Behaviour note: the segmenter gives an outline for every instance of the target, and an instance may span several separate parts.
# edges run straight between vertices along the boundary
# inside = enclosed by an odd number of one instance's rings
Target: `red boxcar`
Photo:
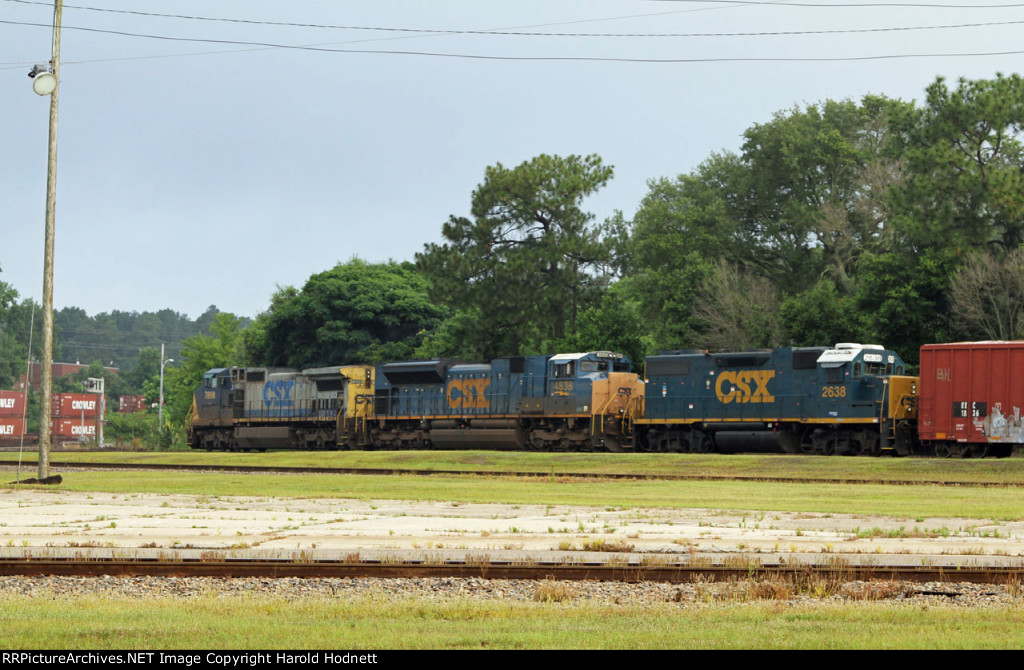
[[[1021,417],[1024,406],[1024,342],[988,341],[925,345],[920,349],[919,437],[924,445],[932,445],[938,456],[1009,456],[1014,445],[1024,444],[1024,428]]]
[[[97,394],[81,393],[63,393],[53,395],[51,407],[51,417],[81,418],[83,416],[88,419],[99,416],[100,400],[101,396]]]
[[[22,391],[0,391],[0,417],[24,417],[25,413],[26,392]]]

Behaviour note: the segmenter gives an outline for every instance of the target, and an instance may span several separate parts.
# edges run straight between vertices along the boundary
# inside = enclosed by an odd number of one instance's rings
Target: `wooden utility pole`
[[[49,464],[53,353],[53,271],[57,152],[58,97],[60,87],[60,35],[62,8],[62,0],[55,0],[54,13],[51,71],[58,84],[50,94],[48,153],[44,256],[44,272],[42,304],[43,334],[41,373],[41,402],[38,468],[38,479],[42,481],[49,476]]]

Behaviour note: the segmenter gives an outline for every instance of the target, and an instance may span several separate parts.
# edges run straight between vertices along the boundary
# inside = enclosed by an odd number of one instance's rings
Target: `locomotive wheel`
[[[813,450],[811,453],[822,455],[831,455],[835,453],[835,432],[817,432],[812,437]]]
[[[714,445],[713,438],[709,435],[700,431],[693,431],[690,438],[690,447],[689,452],[705,454],[714,452]]]
[[[855,456],[860,455],[861,451],[860,444],[846,435],[840,437],[836,437],[833,442],[835,451],[836,454],[844,456]]]

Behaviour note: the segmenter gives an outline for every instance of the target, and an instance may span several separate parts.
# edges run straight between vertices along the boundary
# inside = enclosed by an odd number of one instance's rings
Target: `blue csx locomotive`
[[[709,452],[739,437],[747,439],[770,435],[784,451],[829,454],[878,454],[892,449],[901,454],[910,453],[916,409],[917,378],[905,376],[905,365],[897,354],[880,346],[845,343],[831,347],[785,348],[737,353],[675,352],[647,358],[644,405],[635,420],[636,448],[651,451]]]
[[[447,359],[309,369],[300,371],[271,368],[226,368],[210,370],[195,395],[189,433],[193,449],[337,448],[471,448],[564,450],[623,449],[624,422],[644,390],[626,357],[609,351],[571,354],[499,358],[483,365]]]
[[[191,446],[206,449],[327,448],[485,448],[498,449],[708,452],[728,443],[734,449],[738,439],[755,438],[790,452],[859,454],[910,453],[917,378],[905,376],[903,361],[893,352],[876,345],[839,344],[835,347],[791,348],[737,353],[671,352],[646,358],[646,380],[631,372],[627,357],[609,352],[499,358],[485,364],[440,359],[369,366],[326,367],[300,371],[268,368],[227,368],[210,371],[196,394],[190,431]]]

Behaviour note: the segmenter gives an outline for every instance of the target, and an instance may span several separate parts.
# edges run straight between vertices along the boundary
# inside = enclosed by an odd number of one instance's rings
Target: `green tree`
[[[832,279],[825,277],[811,288],[797,295],[786,298],[779,309],[779,314],[786,333],[787,342],[793,346],[813,346],[832,345],[839,342],[864,341],[867,337],[862,314],[858,311],[856,298],[841,293],[836,287]]]
[[[121,376],[125,385],[125,392],[131,394],[143,394],[146,383],[154,379],[158,379],[160,371],[160,354],[159,349],[152,347],[147,347],[140,350],[138,356],[136,364],[129,370],[122,372]]]
[[[999,75],[993,80],[969,81],[961,78],[955,90],[951,90],[941,78],[927,88],[925,106],[906,110],[896,118],[895,128],[903,139],[908,177],[894,195],[904,245],[912,253],[930,247],[963,250],[985,246],[995,247],[1004,252],[1012,251],[1024,242],[1024,145],[1020,134],[1024,131],[1024,79],[1015,74],[1008,77]]]
[[[253,332],[244,339],[249,358],[266,365],[303,367],[392,361],[410,357],[421,342],[425,333],[438,325],[445,315],[444,310],[429,299],[426,280],[417,273],[412,265],[393,263],[371,264],[356,258],[331,270],[311,276],[300,292],[291,288],[281,289],[275,294],[268,312],[259,318]]]
[[[19,294],[13,287],[4,282],[0,282],[0,389],[14,389],[15,382],[25,374],[29,351],[30,332],[34,319],[37,332],[41,322],[39,306],[30,299],[18,300]],[[37,356],[41,354],[41,339],[38,334],[32,341],[33,353]]]
[[[579,312],[598,302],[604,282],[598,275],[607,262],[607,247],[600,242],[598,230],[592,225],[593,215],[581,209],[583,199],[608,183],[614,171],[596,155],[563,157],[542,155],[509,170],[500,164],[486,169],[484,181],[472,194],[471,218],[452,216],[442,229],[445,244],[429,244],[417,256],[418,267],[431,280],[431,294],[441,303],[463,313],[472,312],[478,321],[472,325],[466,318],[459,319],[459,337],[485,358],[501,355],[532,353],[546,343],[576,332]]]
[[[747,168],[743,182],[740,236],[748,250],[744,265],[754,263],[762,274],[788,293],[797,293],[815,285],[820,277],[829,276],[842,294],[851,295],[856,291],[855,271],[861,255],[888,250],[892,245],[886,190],[900,179],[899,156],[888,121],[908,107],[905,103],[869,95],[860,102],[831,100],[776,115],[768,124],[756,124],[745,132],[742,161]]]
[[[969,338],[1000,340],[1011,340],[1024,338],[1024,247],[1000,257],[988,252],[972,254],[954,273],[951,283],[950,297],[954,331]]]
[[[195,322],[187,316],[167,309],[156,312],[140,312],[115,310],[90,317],[79,307],[65,307],[55,313],[55,343],[61,346],[60,356],[69,362],[93,360],[98,356],[106,363],[127,372],[137,365],[140,351],[149,348],[157,348],[165,342],[167,358],[177,358],[184,339],[199,332],[205,332],[218,311],[215,306],[211,306]]]
[[[645,317],[654,349],[676,349],[693,345],[693,311],[697,297],[697,290],[711,275],[717,262],[722,259],[739,262],[745,255],[736,245],[740,214],[736,207],[736,184],[745,170],[738,156],[731,154],[715,154],[701,164],[693,174],[681,175],[674,180],[664,179],[652,180],[631,225],[631,235],[617,255],[627,280],[626,291]]]
[[[949,277],[955,266],[955,258],[942,250],[927,250],[914,256],[899,252],[890,252],[865,259],[859,291],[856,297],[859,311],[864,315],[867,339],[898,351],[908,364],[916,365],[919,359],[919,348],[923,343],[948,341],[948,300],[947,293]]]
[[[722,259],[703,283],[694,306],[693,315],[694,328],[693,339],[703,348],[714,350],[741,351],[753,348],[780,346],[782,337],[782,329],[778,314],[780,301],[777,289],[769,280],[746,271]]]
[[[626,354],[630,359],[635,370],[642,370],[644,358],[649,345],[645,320],[641,316],[639,305],[629,297],[630,293],[626,280],[620,280],[609,288],[598,304],[587,307],[579,316],[577,331],[558,340],[546,343],[545,351],[569,353],[608,350]]]

